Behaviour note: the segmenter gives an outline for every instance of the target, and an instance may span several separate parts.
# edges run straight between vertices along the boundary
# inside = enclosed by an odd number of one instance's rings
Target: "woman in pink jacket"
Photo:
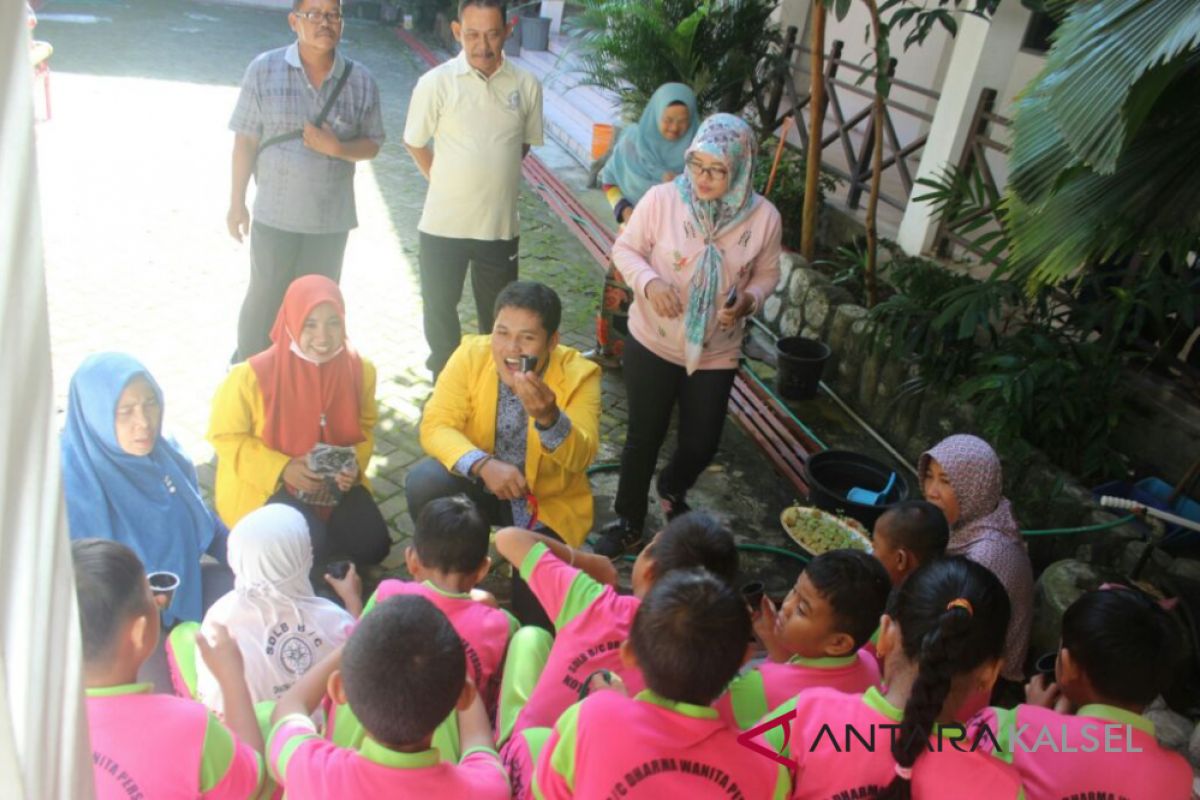
[[[613,557],[640,544],[647,510],[649,486],[674,407],[679,407],[678,442],[670,461],[657,477],[657,492],[667,519],[687,511],[686,494],[716,453],[741,349],[745,317],[757,311],[778,282],[781,245],[780,215],[772,204],[753,191],[752,180],[756,144],[749,124],[730,114],[715,114],[704,121],[687,151],[685,171],[672,182],[654,186],[643,196],[613,248],[612,259],[635,294],[622,363],[628,398],[628,425],[615,508],[618,518],[604,529],[595,551]]]

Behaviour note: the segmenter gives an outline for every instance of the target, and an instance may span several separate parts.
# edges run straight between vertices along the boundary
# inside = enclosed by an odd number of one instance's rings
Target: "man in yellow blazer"
[[[552,288],[536,282],[520,281],[509,284],[497,297],[492,335],[464,337],[438,378],[420,425],[420,443],[429,457],[411,469],[405,485],[409,511],[415,522],[428,501],[457,493],[469,496],[492,524],[532,528],[578,547],[593,526],[593,500],[586,470],[598,452],[600,397],[600,368],[573,349],[559,344],[561,301]],[[552,629],[548,617],[518,574],[513,575],[513,610],[519,620]]]

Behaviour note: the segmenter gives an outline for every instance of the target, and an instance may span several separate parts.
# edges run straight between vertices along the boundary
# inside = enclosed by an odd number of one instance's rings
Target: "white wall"
[[[0,2],[0,340],[6,345],[0,361],[0,695],[0,797],[27,800],[87,800],[92,797],[91,759],[84,719],[80,637],[60,481],[57,430],[54,424],[49,335],[34,147],[32,84],[23,2]]]

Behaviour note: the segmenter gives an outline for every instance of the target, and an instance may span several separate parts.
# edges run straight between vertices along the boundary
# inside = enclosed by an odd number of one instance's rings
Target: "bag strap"
[[[344,69],[327,100],[312,124],[318,128],[322,126],[346,83],[352,70],[353,62],[346,58]],[[303,137],[303,129],[300,129],[272,137],[261,143],[256,152],[256,158],[264,150],[271,146]]]

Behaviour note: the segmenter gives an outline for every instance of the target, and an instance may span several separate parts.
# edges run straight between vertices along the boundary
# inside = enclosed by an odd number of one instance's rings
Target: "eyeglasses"
[[[686,165],[695,177],[705,176],[711,180],[718,181],[723,181],[729,178],[729,172],[727,168],[720,165],[709,167],[704,167],[696,159],[689,159],[686,163]]]
[[[319,23],[323,18],[325,22],[332,24],[337,24],[341,23],[343,19],[343,15],[340,11],[332,12],[306,11],[308,12],[296,11],[293,13],[298,17],[305,20],[310,23]]]

